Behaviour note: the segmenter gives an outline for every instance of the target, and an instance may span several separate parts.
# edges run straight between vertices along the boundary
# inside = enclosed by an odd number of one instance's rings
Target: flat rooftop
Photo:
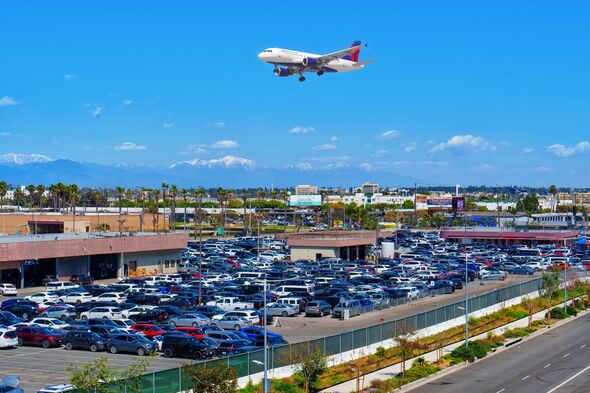
[[[391,236],[391,231],[340,231],[328,231],[324,232],[309,232],[276,236],[286,239],[287,244],[292,247],[339,247],[362,246],[370,245],[376,243],[378,237],[384,237]]]
[[[118,232],[101,232],[89,233],[83,232],[81,233],[68,233],[14,236],[0,236],[0,262],[12,262],[32,259],[63,258],[106,254],[123,253],[154,252],[168,250],[178,250],[187,246],[188,236],[184,233],[162,233],[138,232],[124,233],[121,237]]]
[[[575,231],[510,231],[488,230],[466,230],[460,230],[445,230],[441,231],[440,236],[443,238],[468,239],[508,240],[522,240],[545,241],[561,241],[569,239],[574,239],[578,237],[579,233]]]

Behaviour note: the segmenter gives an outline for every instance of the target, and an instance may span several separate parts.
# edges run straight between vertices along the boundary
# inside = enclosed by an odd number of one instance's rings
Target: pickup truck
[[[239,298],[235,297],[223,297],[214,301],[210,301],[205,304],[208,306],[216,306],[225,311],[232,311],[242,309],[254,309],[254,303],[250,302],[242,302]]]

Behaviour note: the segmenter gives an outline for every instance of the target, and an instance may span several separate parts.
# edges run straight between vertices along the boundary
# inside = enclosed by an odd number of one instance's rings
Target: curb
[[[503,345],[492,352],[482,359],[477,359],[471,363],[463,363],[449,367],[429,376],[402,386],[396,391],[403,392],[407,392],[422,386],[426,384],[441,378],[474,364],[489,358],[505,351],[511,348],[513,344],[517,344],[517,342],[513,342],[510,346]],[[518,344],[520,344],[534,338],[547,332],[554,328],[559,327],[590,313],[590,310],[585,310],[580,312],[575,316],[559,321],[543,329],[541,329],[525,337],[518,341]]]

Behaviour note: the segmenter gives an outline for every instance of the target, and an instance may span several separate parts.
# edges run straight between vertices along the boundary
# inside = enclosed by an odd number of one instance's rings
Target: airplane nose
[[[260,52],[257,56],[258,58],[262,60],[264,56],[264,52]]]

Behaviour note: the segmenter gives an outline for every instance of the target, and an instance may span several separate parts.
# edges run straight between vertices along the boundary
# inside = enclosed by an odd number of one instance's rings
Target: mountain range
[[[250,159],[233,156],[225,156],[217,159],[205,160],[198,159],[178,162],[167,167],[133,166],[113,166],[62,159],[53,160],[44,156],[26,157],[21,156],[13,157],[0,156],[0,179],[14,185],[63,183],[70,184],[74,183],[80,186],[107,187],[121,186],[130,187],[142,186],[149,187],[158,187],[164,182],[187,188],[199,186],[235,188],[248,187],[285,187],[300,184],[311,184],[346,187],[359,185],[364,182],[370,181],[392,186],[407,186],[413,183],[414,179],[391,172],[370,170],[370,168],[339,163],[328,164],[320,167],[304,162],[293,166],[279,167],[271,167],[258,164]]]

